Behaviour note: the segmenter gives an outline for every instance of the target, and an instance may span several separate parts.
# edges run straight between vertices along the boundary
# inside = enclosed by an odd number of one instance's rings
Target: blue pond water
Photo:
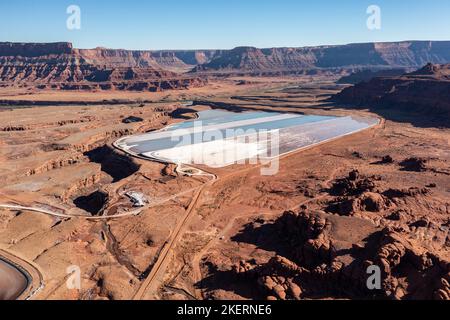
[[[280,151],[284,153],[352,133],[369,127],[378,123],[378,119],[365,117],[344,117],[309,115],[287,114],[272,112],[250,112],[236,113],[218,110],[207,110],[198,113],[199,119],[178,123],[168,127],[161,131],[144,134],[127,138],[120,143],[135,154],[145,155],[156,151],[168,149],[188,144],[192,145],[214,140],[227,139],[242,135],[246,135],[250,132],[256,132],[276,130],[280,133]]]

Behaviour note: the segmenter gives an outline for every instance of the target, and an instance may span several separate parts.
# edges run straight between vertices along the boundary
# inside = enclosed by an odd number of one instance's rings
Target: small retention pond
[[[25,291],[28,286],[28,280],[26,276],[21,271],[11,264],[4,260],[0,259],[0,300],[15,300]]]

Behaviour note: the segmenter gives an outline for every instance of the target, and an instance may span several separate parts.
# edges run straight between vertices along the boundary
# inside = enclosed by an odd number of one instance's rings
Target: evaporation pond
[[[152,159],[174,163],[197,164],[204,164],[221,167],[231,164],[235,161],[259,156],[264,157],[272,157],[278,154],[283,154],[363,130],[378,124],[379,120],[373,117],[350,116],[340,117],[271,112],[245,112],[239,113],[215,110],[199,111],[197,119],[174,124],[158,131],[124,138],[117,142],[118,146],[129,153]]]

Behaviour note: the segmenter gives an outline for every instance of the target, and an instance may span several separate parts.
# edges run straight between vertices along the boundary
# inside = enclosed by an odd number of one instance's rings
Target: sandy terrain
[[[450,130],[421,124],[421,115],[391,113],[375,128],[284,157],[280,161],[280,172],[274,176],[261,176],[259,166],[239,165],[218,169],[200,168],[213,175],[193,176],[176,171],[174,166],[131,158],[112,147],[111,143],[123,136],[158,129],[177,120],[169,115],[182,104],[174,100],[197,100],[196,109],[225,108],[232,110],[268,110],[328,115],[373,114],[363,110],[339,109],[325,100],[340,88],[319,78],[315,83],[309,77],[298,80],[299,88],[292,79],[271,79],[242,84],[241,80],[209,82],[211,87],[164,93],[31,93],[2,91],[0,99],[55,101],[85,101],[88,105],[21,108],[0,107],[0,204],[20,205],[63,214],[70,217],[20,210],[0,209],[0,247],[39,267],[43,277],[43,286],[33,299],[295,299],[375,297],[360,288],[365,262],[382,265],[387,289],[377,293],[376,298],[449,298],[449,220]],[[141,191],[149,200],[148,206],[136,212],[124,192]],[[287,219],[298,220],[299,230],[310,225],[314,232],[308,239],[296,239],[297,229],[284,230]],[[81,288],[69,289],[66,284],[70,276],[66,269],[77,265],[81,271]],[[128,99],[134,102],[129,104],[89,106],[90,101]],[[333,277],[350,265],[358,266],[354,277]],[[126,123],[125,119],[132,116],[143,121]],[[341,293],[342,278],[350,286]],[[427,287],[420,296],[418,287]]]

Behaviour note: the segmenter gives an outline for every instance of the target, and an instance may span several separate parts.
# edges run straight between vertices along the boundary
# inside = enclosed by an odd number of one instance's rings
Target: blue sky
[[[244,45],[260,47],[303,46],[326,44],[340,44],[360,42],[411,40],[450,40],[450,1],[446,0],[304,0],[190,0],[130,0],[126,1],[106,0],[13,0],[0,2],[0,41],[39,42],[71,41],[78,48],[92,48],[98,46],[132,49],[186,49],[231,48]],[[377,4],[382,10],[382,30],[369,31],[366,26],[367,6]],[[81,9],[81,30],[69,31],[66,27],[67,14],[65,9],[72,4],[78,5]]]

